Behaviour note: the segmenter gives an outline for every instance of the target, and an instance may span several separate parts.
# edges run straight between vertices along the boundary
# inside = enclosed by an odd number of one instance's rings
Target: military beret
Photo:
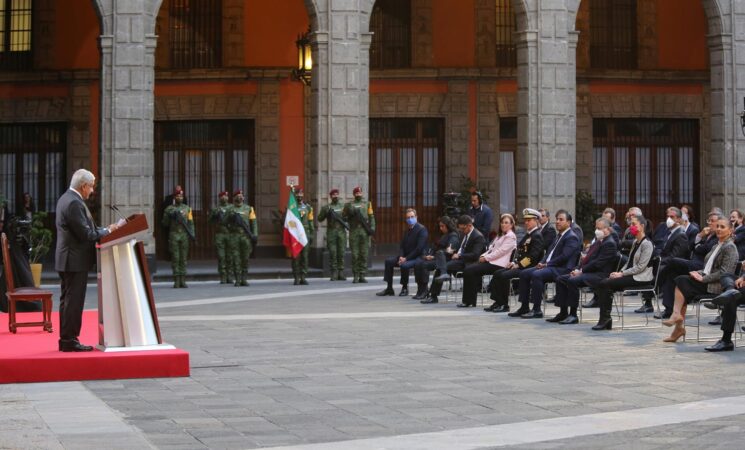
[[[243,191],[241,189],[237,189],[234,193],[233,195],[236,196],[240,195],[243,196]]]
[[[177,188],[175,190],[174,188],[173,194],[174,196],[179,195],[184,195],[184,193],[183,189]]]
[[[361,187],[358,186],[353,189],[353,195],[355,195],[359,193],[362,193],[362,191]]]
[[[339,189],[335,188],[334,188],[329,191],[329,196],[331,196],[335,194],[339,194]]]
[[[222,196],[228,197],[230,195],[228,191],[223,191],[218,194],[218,197],[224,197]]]

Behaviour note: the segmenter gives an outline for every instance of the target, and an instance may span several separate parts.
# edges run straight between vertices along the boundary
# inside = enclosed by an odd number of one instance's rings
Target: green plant
[[[46,228],[45,224],[48,214],[45,212],[35,212],[32,216],[32,223],[29,237],[30,251],[29,260],[31,264],[39,263],[46,255],[49,252],[52,241],[52,231]]]
[[[585,237],[590,237],[594,236],[595,224],[595,220],[599,217],[601,213],[592,196],[589,192],[582,190],[576,192],[576,210],[575,219],[577,223],[581,228]]]
[[[487,203],[490,197],[480,188],[477,185],[473,180],[465,176],[461,176],[460,181],[455,191],[459,194],[457,201],[457,206],[463,214],[471,208],[471,195],[475,192],[481,192],[483,203]]]

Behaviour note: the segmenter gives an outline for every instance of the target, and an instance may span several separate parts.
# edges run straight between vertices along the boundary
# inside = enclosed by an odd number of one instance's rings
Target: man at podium
[[[79,169],[73,174],[69,188],[57,201],[56,212],[57,242],[55,256],[55,270],[59,273],[61,280],[60,306],[59,310],[60,328],[59,351],[66,352],[79,352],[92,351],[92,347],[80,343],[78,337],[80,333],[88,273],[95,260],[95,243],[102,237],[117,229],[117,224],[112,224],[105,228],[96,227],[90,212],[84,202],[94,190],[95,176],[87,169]]]

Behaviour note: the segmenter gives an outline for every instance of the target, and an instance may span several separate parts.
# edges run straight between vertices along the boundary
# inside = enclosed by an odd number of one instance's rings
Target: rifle
[[[257,243],[258,239],[251,231],[247,223],[242,219],[240,214],[234,211],[231,216],[234,223],[241,227],[241,228],[251,241],[253,246],[255,247]]]
[[[362,213],[362,208],[352,208],[356,210],[356,215],[360,223],[365,230],[368,236],[372,236],[374,233],[369,223],[364,217]]]
[[[178,224],[182,225],[186,232],[190,240],[194,242],[196,241],[196,237],[194,233],[188,225],[187,221],[179,211],[172,211],[171,218],[176,220]]]
[[[329,218],[330,218],[341,225],[345,228],[348,232],[350,228],[348,223],[343,220],[336,212],[336,211],[329,207],[328,210],[328,214]]]
[[[222,224],[224,220],[224,212],[220,207],[216,208],[217,212],[211,214],[210,220],[214,223],[218,224]]]

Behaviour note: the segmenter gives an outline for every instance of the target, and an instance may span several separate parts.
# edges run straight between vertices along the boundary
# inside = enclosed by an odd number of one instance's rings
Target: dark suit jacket
[[[580,252],[581,248],[578,238],[571,229],[568,229],[562,238],[558,234],[553,246],[553,248],[548,248],[544,257],[540,262],[550,267],[562,268],[570,271],[576,265],[578,256]],[[553,250],[550,260],[547,264],[546,260]]]
[[[700,230],[698,226],[698,225],[691,223],[688,228],[685,232],[685,233],[688,238],[689,242],[689,252],[692,251],[695,246],[695,239]]]
[[[584,266],[580,265],[580,267],[583,273],[603,273],[608,274],[614,271],[616,267],[618,258],[617,254],[618,248],[618,242],[610,235],[600,243],[600,248],[596,250],[590,256]]]
[[[404,256],[407,261],[416,259],[422,255],[427,247],[428,237],[428,231],[422,224],[416,223],[411,229],[407,228],[400,245],[399,253],[399,257]]]
[[[541,234],[543,241],[544,248],[546,249],[551,247],[557,235],[557,232],[553,225],[548,221],[545,226],[541,230]]]
[[[485,238],[475,227],[464,247],[460,257],[461,260],[466,263],[472,263],[478,261],[479,257],[483,252],[486,245]],[[458,248],[459,249],[467,235],[464,235],[461,239]]]
[[[541,259],[544,253],[545,247],[540,228],[536,228],[533,232],[524,235],[518,244],[513,261],[518,267],[523,269],[535,266]],[[520,263],[526,258],[529,258],[530,263],[524,266]]]
[[[493,211],[486,204],[482,204],[480,208],[475,208],[471,207],[467,213],[473,218],[473,225],[485,238],[489,236],[494,218]]]
[[[701,241],[695,245],[691,256],[691,260],[699,263],[704,267],[705,259],[706,255],[715,247],[718,242],[718,238],[716,237],[715,233],[711,233],[707,239]]]
[[[660,255],[661,257],[661,263],[665,264],[669,258],[686,258],[690,255],[688,238],[683,230],[679,227],[674,230],[667,240],[663,247]]]
[[[670,232],[665,222],[661,222],[654,230],[651,239],[654,245],[654,256],[659,256],[661,253],[666,242],[666,239]]]
[[[738,259],[741,261],[745,259],[745,225],[740,225],[735,231],[734,242],[737,248],[738,252]]]
[[[55,270],[59,272],[88,272],[95,261],[95,242],[108,233],[107,228],[97,228],[85,204],[80,196],[69,188],[60,198],[57,203],[56,214],[57,242],[55,256]]]

